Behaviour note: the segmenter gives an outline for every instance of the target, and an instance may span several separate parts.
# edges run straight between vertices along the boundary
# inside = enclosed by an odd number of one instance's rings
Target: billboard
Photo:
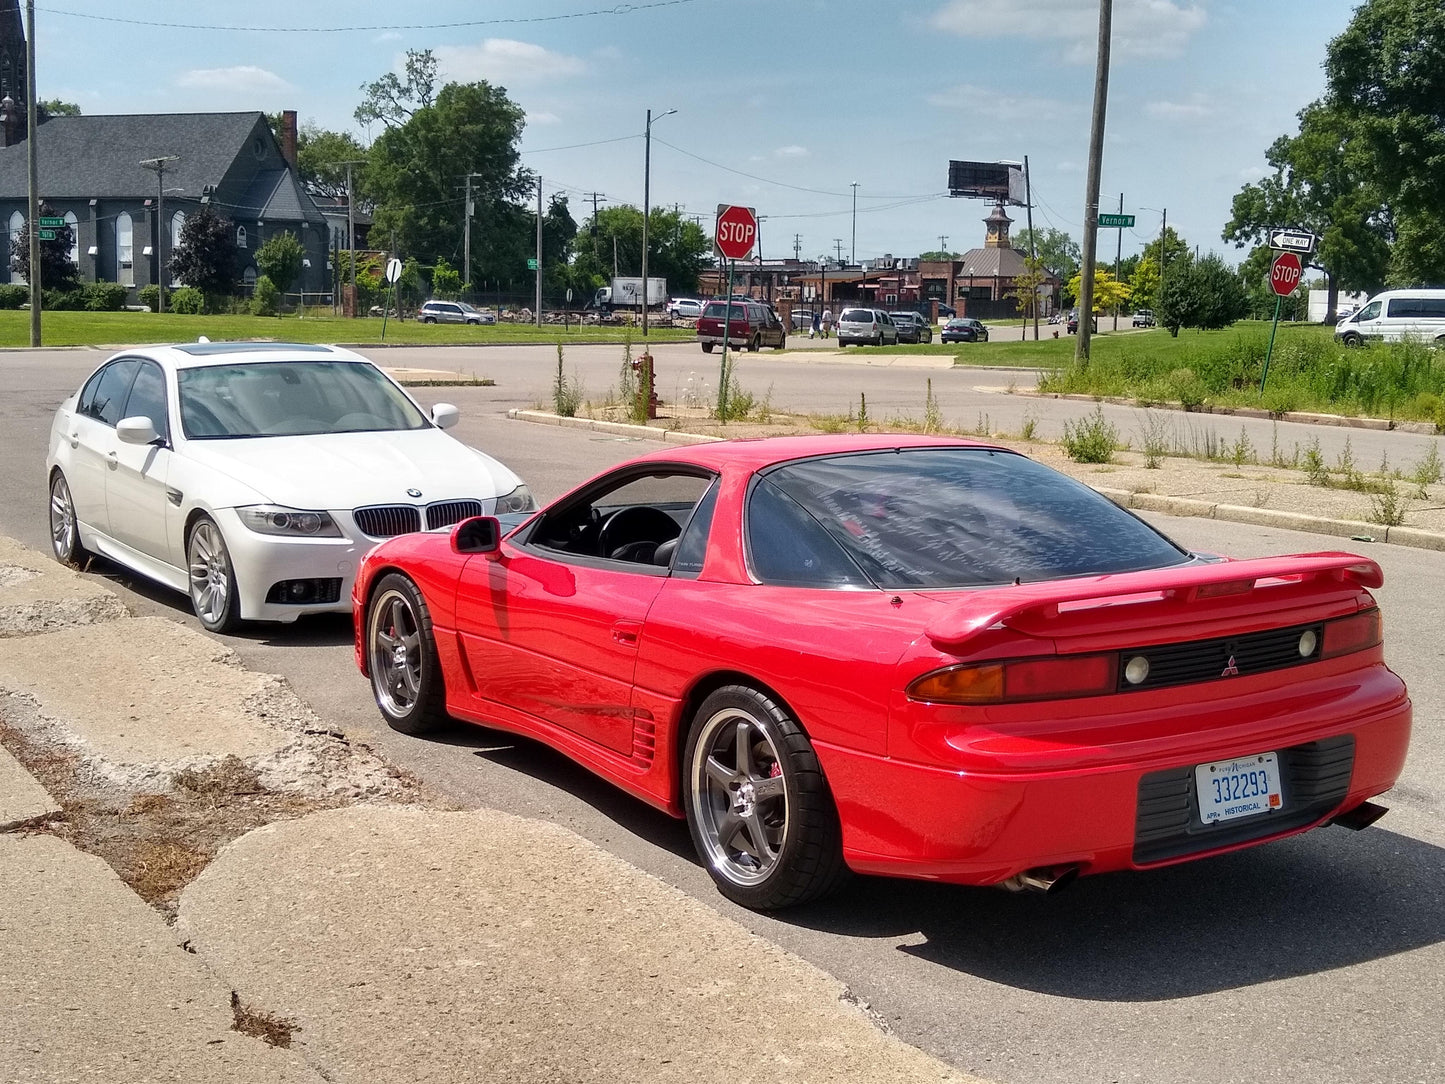
[[[1019,206],[1026,206],[1026,195],[1022,168],[1019,164],[1010,162],[984,162],[951,160],[949,164],[948,186],[950,196],[999,200]]]

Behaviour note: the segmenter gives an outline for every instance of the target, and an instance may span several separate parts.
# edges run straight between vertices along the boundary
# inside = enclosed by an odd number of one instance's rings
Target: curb
[[[1074,393],[1054,393],[1023,389],[1011,393],[1023,397],[1097,403],[1131,407],[1142,410],[1155,409],[1205,415],[1229,416],[1382,431],[1395,431],[1437,436],[1437,426],[1433,423],[1291,411],[1276,413],[1260,408],[1221,406],[1203,406],[1195,410],[1185,409],[1181,404],[1144,401],[1127,397],[1090,395]]]
[[[1358,521],[1341,520],[1271,509],[1217,503],[1188,498],[1142,493],[1097,486],[1089,486],[1119,506],[1128,509],[1280,528],[1373,542],[1384,542],[1414,548],[1445,552],[1445,534],[1402,526],[1390,527]],[[506,415],[510,419],[681,444],[709,443],[727,439],[639,425],[562,416],[542,411],[510,408]]]

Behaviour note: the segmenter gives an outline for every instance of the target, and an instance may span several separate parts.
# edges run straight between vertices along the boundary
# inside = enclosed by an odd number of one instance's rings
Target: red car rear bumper
[[[1243,841],[1222,836],[1217,846],[1198,824],[1190,852],[1156,861],[1135,860],[1141,779],[1154,772],[1192,768],[1200,759],[1197,752],[1152,756],[1146,761],[1119,760],[1078,769],[1021,770],[1001,772],[942,769],[820,744],[816,746],[839,806],[847,864],[855,871],[972,884],[993,884],[1032,868],[1077,866],[1083,874],[1165,865],[1249,846],[1308,830],[1390,788],[1402,770],[1411,726],[1411,705],[1402,695],[1378,713],[1309,735],[1311,743],[1353,737],[1353,759],[1344,796],[1302,823],[1274,832],[1269,824],[1257,824],[1258,833]],[[1261,738],[1257,748],[1220,751],[1231,756],[1289,748],[1284,742]],[[1064,751],[1055,746],[1048,757],[1056,763]],[[1188,812],[1197,821],[1197,808]]]

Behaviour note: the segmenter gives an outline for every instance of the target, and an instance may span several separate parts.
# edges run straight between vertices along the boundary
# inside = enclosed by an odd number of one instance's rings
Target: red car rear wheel
[[[718,689],[705,700],[694,717],[685,758],[685,799],[687,819],[697,851],[722,894],[745,907],[763,911],[791,906],[821,897],[837,888],[846,877],[837,811],[811,744],[794,719],[772,699],[748,686],[732,685]]]

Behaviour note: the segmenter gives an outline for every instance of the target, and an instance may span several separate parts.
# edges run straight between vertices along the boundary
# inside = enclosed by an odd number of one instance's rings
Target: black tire
[[[760,334],[755,334],[751,340],[750,339],[747,345],[747,350],[750,352],[756,352],[760,350],[761,346],[761,338]]]
[[[714,344],[711,342],[704,342],[700,344],[704,353],[711,353],[713,350]]]
[[[66,565],[77,566],[83,564],[89,553],[81,544],[77,518],[75,512],[73,498],[63,473],[57,469],[52,474],[50,487],[49,520],[52,542],[52,550],[57,560]]]
[[[786,349],[786,333],[785,335],[780,336],[779,341],[776,345],[776,350],[782,350]]]
[[[429,316],[422,317],[421,322],[427,324],[434,324],[437,322],[435,317]]]
[[[392,572],[377,581],[367,608],[364,642],[374,698],[389,726],[404,734],[419,736],[429,733],[448,720],[445,705],[445,688],[428,607],[420,590],[408,576]]]
[[[837,889],[849,875],[842,856],[841,831],[836,808],[814,750],[795,719],[777,701],[746,685],[727,685],[709,695],[693,716],[683,764],[683,791],[687,820],[698,855],[722,894],[739,905],[761,911],[781,909],[817,899]]]
[[[884,337],[880,330],[876,335],[873,344],[876,347],[880,347],[883,345]]]
[[[195,614],[204,628],[213,633],[231,633],[241,625],[238,589],[235,572],[220,527],[208,516],[202,516],[196,520],[187,536],[186,548],[189,594]]]
[[[1357,348],[1363,346],[1363,340],[1361,336],[1353,332],[1345,334],[1342,338],[1343,343],[1346,347],[1353,348]]]

